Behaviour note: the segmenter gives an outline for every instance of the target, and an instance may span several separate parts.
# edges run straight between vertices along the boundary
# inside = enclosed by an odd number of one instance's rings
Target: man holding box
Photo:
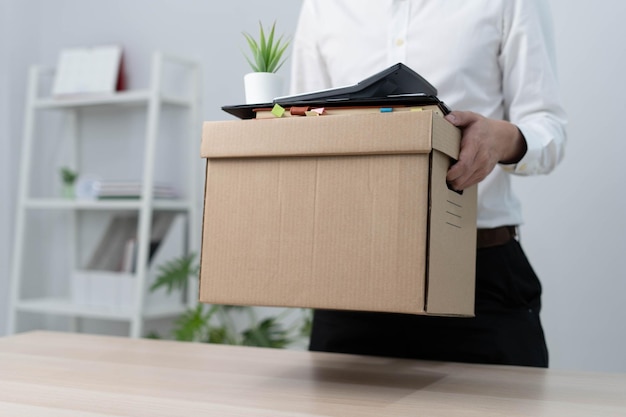
[[[548,367],[548,355],[539,315],[541,304],[541,285],[515,237],[516,226],[522,223],[520,203],[511,190],[510,175],[547,174],[561,161],[564,151],[566,118],[559,100],[551,23],[547,0],[304,0],[293,45],[292,94],[352,84],[398,62],[403,62],[438,88],[439,98],[455,111],[445,118],[463,131],[459,161],[449,169],[447,180],[454,189],[461,190],[478,183],[478,245],[476,269],[476,318],[429,317],[394,314],[320,310],[315,312],[310,349],[315,350],[453,361],[505,364]]]

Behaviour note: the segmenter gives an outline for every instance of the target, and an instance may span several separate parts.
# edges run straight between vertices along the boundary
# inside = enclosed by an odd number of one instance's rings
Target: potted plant
[[[63,197],[69,198],[73,198],[75,195],[74,187],[76,180],[78,176],[78,173],[66,167],[60,167],[59,172],[61,177],[62,185],[62,193]]]
[[[285,36],[275,37],[275,31],[276,21],[272,25],[267,35],[261,22],[259,22],[259,34],[258,39],[243,31],[243,34],[247,42],[250,52],[250,56],[243,54],[254,72],[244,75],[244,80],[246,103],[250,104],[259,103],[269,103],[276,97],[282,95],[283,91],[283,79],[277,72],[282,66],[286,60],[283,56],[290,42]]]

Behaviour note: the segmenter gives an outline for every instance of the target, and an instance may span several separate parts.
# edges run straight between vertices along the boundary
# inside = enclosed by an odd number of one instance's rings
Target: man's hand
[[[465,111],[453,111],[445,117],[448,121],[462,130],[461,148],[458,161],[449,169],[446,180],[456,190],[462,190],[480,182],[491,172],[498,163],[516,163],[523,157],[527,149],[526,142],[518,128],[510,122],[486,118],[476,113]]]

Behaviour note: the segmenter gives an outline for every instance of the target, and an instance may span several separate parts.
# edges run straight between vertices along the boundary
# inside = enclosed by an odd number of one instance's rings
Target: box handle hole
[[[463,195],[463,190],[457,190],[453,189],[450,183],[446,181],[446,185],[448,189],[460,195]],[[450,163],[449,168],[453,166],[457,161],[456,159],[450,158]]]

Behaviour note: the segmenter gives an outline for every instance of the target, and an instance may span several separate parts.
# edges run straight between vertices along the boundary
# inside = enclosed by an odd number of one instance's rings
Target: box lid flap
[[[430,153],[432,148],[431,137],[434,116],[432,110],[411,112],[381,113],[288,118],[282,119],[256,119],[236,121],[204,122],[203,129],[201,156],[207,158],[331,155],[376,154],[401,154]],[[441,119],[441,123],[448,123]]]
[[[437,115],[433,115],[432,122],[432,148],[441,152],[456,160],[458,160],[460,150],[461,138],[461,133],[460,129],[456,127],[442,117]]]

